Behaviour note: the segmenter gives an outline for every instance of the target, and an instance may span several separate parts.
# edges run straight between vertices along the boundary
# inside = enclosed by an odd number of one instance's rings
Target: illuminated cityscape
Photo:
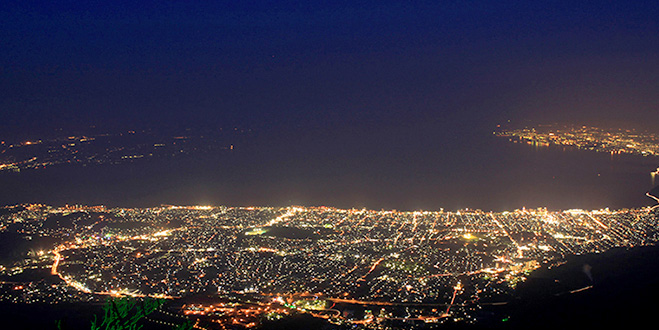
[[[40,302],[93,301],[109,296],[123,296],[164,298],[182,305],[172,313],[195,320],[197,325],[205,329],[246,328],[257,326],[261,320],[286,317],[290,314],[306,313],[336,324],[350,324],[360,328],[385,329],[396,320],[417,321],[427,324],[441,324],[445,322],[475,323],[477,313],[486,305],[507,304],[516,286],[538,267],[561,265],[569,256],[603,252],[616,247],[630,248],[654,244],[659,240],[657,215],[648,208],[619,210],[570,210],[555,212],[539,209],[495,213],[477,210],[400,212],[320,207],[253,207],[167,206],[139,209],[76,206],[56,207],[30,204],[3,208],[2,232],[18,234],[35,242],[49,238],[51,242],[2,267],[2,301],[29,303]],[[368,312],[354,313],[354,306],[366,306]],[[590,286],[566,288],[571,291],[587,290]],[[211,294],[214,302],[195,296]]]
[[[509,130],[502,130],[494,132],[495,135],[508,138],[514,142],[524,142],[535,145],[542,146],[556,145],[573,147],[581,149],[617,154],[624,153],[645,156],[659,156],[659,135],[647,132],[643,132],[626,129],[605,129],[586,126],[539,125],[537,127]]]
[[[636,329],[655,323],[659,281],[659,79],[659,7],[655,1],[154,1],[9,1],[0,3],[0,328],[66,330],[273,330]]]

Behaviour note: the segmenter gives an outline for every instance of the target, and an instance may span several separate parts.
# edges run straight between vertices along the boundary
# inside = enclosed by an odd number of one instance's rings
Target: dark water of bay
[[[615,155],[558,147],[537,147],[513,142],[492,135],[492,126],[471,127],[456,125],[427,126],[422,127],[358,128],[338,130],[303,130],[294,132],[258,134],[249,142],[236,146],[235,150],[164,159],[149,159],[116,165],[62,165],[42,169],[0,173],[0,205],[33,202],[57,205],[68,204],[86,204],[134,207],[168,204],[192,204],[278,206],[297,205],[409,210],[455,210],[465,208],[499,211],[520,208],[546,207],[551,210],[577,208],[587,209],[640,207],[653,204],[644,194],[652,188],[650,172],[659,166],[659,159],[628,155]]]
[[[617,248],[603,253],[569,257],[566,264],[556,268],[536,270],[517,290],[518,300],[506,306],[509,319],[506,323],[498,322],[499,327],[509,329],[518,329],[539,328],[543,329],[572,328],[592,329],[621,328],[632,329],[645,328],[656,319],[657,297],[659,293],[659,247],[649,246],[630,249]],[[571,294],[569,290],[581,288],[587,286],[591,288],[582,291],[578,290]]]

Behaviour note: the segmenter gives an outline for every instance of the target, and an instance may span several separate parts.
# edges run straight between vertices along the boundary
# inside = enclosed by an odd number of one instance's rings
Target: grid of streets
[[[55,302],[86,299],[90,296],[118,296],[180,298],[211,292],[223,297],[248,296],[267,303],[261,313],[268,313],[285,307],[313,311],[319,316],[339,321],[351,318],[331,308],[335,304],[367,304],[373,306],[429,306],[413,318],[433,323],[447,317],[458,317],[470,321],[473,309],[486,304],[504,303],[515,286],[533,270],[543,265],[559,265],[570,255],[602,252],[612,248],[649,245],[657,242],[657,216],[650,208],[615,210],[571,210],[552,212],[542,209],[526,209],[507,212],[484,212],[479,210],[398,212],[318,207],[199,207],[167,206],[137,209],[76,206],[56,207],[41,205],[8,206],[1,218],[3,232],[11,231],[32,239],[54,238],[51,249],[35,251],[27,258],[0,268],[2,275],[16,275],[35,269],[47,270],[61,279],[60,284],[42,285],[43,281],[3,282],[2,300]],[[188,314],[205,310],[193,303],[185,307]],[[393,317],[383,313],[363,317],[372,320]],[[322,304],[311,308],[304,305],[321,297]]]

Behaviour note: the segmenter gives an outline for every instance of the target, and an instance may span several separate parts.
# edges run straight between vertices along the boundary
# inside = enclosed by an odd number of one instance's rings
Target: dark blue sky
[[[3,129],[74,124],[156,125],[176,123],[281,127],[401,123],[417,123],[478,118],[496,121],[511,119],[595,121],[618,120],[638,121],[656,114],[659,103],[659,35],[657,2],[582,1],[448,1],[406,2],[383,1],[309,2],[255,1],[250,3],[185,1],[84,1],[11,1],[0,4],[0,103]]]

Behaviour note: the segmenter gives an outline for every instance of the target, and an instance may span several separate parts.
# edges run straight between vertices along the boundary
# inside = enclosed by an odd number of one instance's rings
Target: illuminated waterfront
[[[536,127],[528,127],[519,129],[503,130],[495,132],[496,135],[503,137],[515,138],[514,142],[523,141],[530,144],[546,146],[555,145],[568,146],[583,149],[614,154],[624,153],[645,156],[659,156],[659,136],[653,133],[626,129],[604,129],[595,127],[585,126],[547,125],[539,125]]]

